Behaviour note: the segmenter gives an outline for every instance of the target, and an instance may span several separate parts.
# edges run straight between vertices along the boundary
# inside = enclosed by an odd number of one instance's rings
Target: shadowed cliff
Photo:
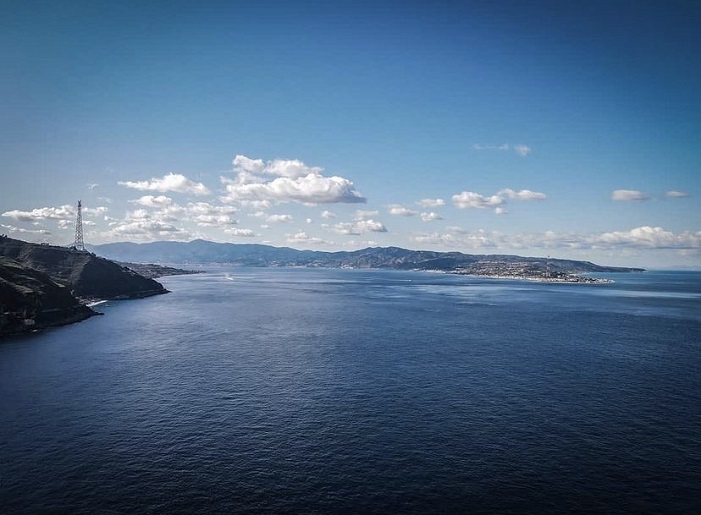
[[[20,264],[6,257],[0,255],[0,336],[27,332],[42,328],[72,323],[99,314],[81,303],[72,295],[67,287],[56,283],[48,275]]]
[[[44,273],[57,283],[65,286],[77,297],[85,299],[118,299],[139,298],[168,292],[160,283],[142,276],[132,270],[88,252],[75,251],[62,247],[30,243],[2,236],[0,240],[0,256],[8,257],[22,265]]]

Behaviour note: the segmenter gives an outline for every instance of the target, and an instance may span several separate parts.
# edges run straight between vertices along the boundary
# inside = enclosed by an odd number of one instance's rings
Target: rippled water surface
[[[0,504],[5,512],[134,513],[238,512],[257,513],[424,513],[701,512],[701,274],[652,272],[617,276],[615,285],[545,284],[406,272],[221,268],[207,274],[165,278],[170,295],[100,305],[105,316],[0,344]]]

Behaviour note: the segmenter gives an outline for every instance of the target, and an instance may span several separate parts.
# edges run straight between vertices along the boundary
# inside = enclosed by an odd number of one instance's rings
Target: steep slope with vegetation
[[[91,253],[72,250],[62,247],[29,243],[2,236],[0,240],[0,255],[14,260],[22,265],[45,273],[58,283],[67,287],[75,296],[85,299],[116,299],[139,298],[168,292],[159,282],[140,275],[133,270]]]
[[[97,314],[96,312],[81,303],[72,295],[67,287],[56,283],[46,274],[25,266],[4,256],[0,256],[0,337],[12,334],[27,332],[47,327],[67,324],[83,320]]]

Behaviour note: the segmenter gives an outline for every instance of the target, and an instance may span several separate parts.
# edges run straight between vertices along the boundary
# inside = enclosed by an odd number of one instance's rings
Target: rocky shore
[[[162,285],[153,279],[145,277],[131,269],[86,251],[78,251],[63,247],[30,243],[3,236],[0,241],[0,337],[80,321],[98,314],[85,304],[99,300],[112,300],[133,299],[168,293]]]

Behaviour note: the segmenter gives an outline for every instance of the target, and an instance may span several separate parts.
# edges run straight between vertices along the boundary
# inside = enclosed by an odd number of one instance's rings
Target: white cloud
[[[424,244],[437,245],[454,248],[482,249],[489,248],[494,248],[497,246],[484,231],[473,231],[475,232],[462,234],[440,233],[424,233],[416,235],[412,238],[415,242]]]
[[[249,207],[253,209],[261,210],[263,211],[269,209],[272,205],[271,201],[265,200],[239,200],[240,205],[245,207]],[[220,199],[224,202],[231,201],[226,196]]]
[[[417,205],[424,208],[434,208],[441,207],[445,205],[445,201],[439,198],[433,199],[428,198],[426,199],[422,199],[416,202]]]
[[[289,223],[293,221],[293,217],[291,215],[287,214],[273,214],[268,216],[267,215],[266,221],[270,223]]]
[[[225,226],[234,225],[238,223],[235,219],[233,219],[228,215],[215,215],[201,214],[193,217],[192,219],[198,226],[207,227],[221,227]]]
[[[250,200],[294,201],[311,204],[338,203],[363,203],[367,200],[355,189],[351,181],[338,176],[326,177],[316,174],[310,174],[304,177],[293,179],[286,177],[280,177],[265,183],[230,184],[226,185],[227,194],[226,201]]]
[[[86,184],[87,188],[91,191],[93,191],[98,188],[99,184],[95,183],[90,183]]]
[[[455,227],[448,228],[445,233],[420,233],[412,237],[414,242],[436,245],[451,248],[476,250],[497,248],[505,250],[557,249],[600,250],[617,250],[629,248],[646,249],[668,249],[682,251],[697,250],[701,249],[701,231],[694,232],[688,231],[677,233],[658,227],[643,226],[626,231],[614,231],[596,234],[557,233],[553,231],[538,233],[507,234],[495,231],[490,232],[482,230],[470,231]]]
[[[391,215],[398,216],[416,216],[417,212],[409,209],[401,205],[397,204],[393,204],[388,207],[388,211]]]
[[[187,231],[162,221],[154,220],[143,219],[139,220],[123,221],[108,231],[108,234],[114,237],[127,237],[141,239],[188,239],[190,235]]]
[[[95,208],[85,207],[81,208],[82,213],[89,216],[102,216],[109,211],[109,208],[104,206],[99,206]]]
[[[305,231],[300,231],[294,234],[287,234],[287,243],[309,244],[313,244],[315,245],[320,244],[331,245],[334,243],[329,241],[316,237],[309,236]]]
[[[204,195],[208,195],[211,193],[208,188],[201,183],[194,182],[181,174],[168,173],[161,178],[153,178],[149,181],[119,181],[118,184],[129,188],[140,190],[146,190],[164,192],[174,192],[194,194],[199,196]]]
[[[505,207],[507,199],[514,200],[528,201],[535,200],[543,200],[547,198],[546,194],[525,189],[518,191],[508,188],[500,190],[496,195],[486,196],[481,195],[475,192],[465,191],[457,195],[453,195],[452,199],[455,206],[461,209],[480,209],[493,208],[498,215],[505,214],[508,212]]]
[[[13,210],[2,213],[2,216],[14,219],[18,221],[32,222],[51,219],[57,220],[64,219],[71,219],[75,217],[75,213],[74,208],[70,205],[63,205],[59,207],[49,207],[37,208],[30,211]]]
[[[347,235],[359,235],[368,232],[387,232],[386,227],[380,222],[370,219],[361,219],[351,222],[347,222],[335,224],[332,228],[336,233]]]
[[[434,212],[422,212],[420,215],[422,221],[427,222],[435,221],[444,219],[441,216]]]
[[[252,237],[256,236],[254,232],[249,229],[245,229],[234,228],[230,229],[225,229],[224,232],[231,235],[241,237]]]
[[[265,168],[265,164],[262,159],[252,159],[247,157],[243,155],[236,155],[232,162],[234,169],[238,171],[244,171],[253,174],[258,174],[262,173]]]
[[[319,167],[310,167],[301,161],[295,159],[291,160],[281,159],[277,159],[265,162],[261,159],[252,159],[242,155],[236,155],[232,163],[235,171],[256,175],[264,174],[290,178],[294,179],[312,174],[319,175],[323,172],[323,168]]]
[[[237,209],[231,206],[217,206],[204,202],[189,202],[184,210],[189,214],[196,215],[223,215],[236,213]]]
[[[626,190],[623,189],[619,190],[615,190],[612,194],[612,200],[617,201],[622,201],[627,202],[648,200],[650,197],[646,193],[636,190]]]
[[[331,211],[325,210],[321,212],[321,217],[325,219],[329,219],[336,218],[337,215]]]
[[[0,224],[0,228],[7,231],[11,233],[34,234],[49,235],[52,233],[45,229],[27,229],[5,224]]]
[[[374,217],[379,215],[379,211],[373,210],[372,211],[368,210],[356,210],[355,213],[355,218],[356,220],[373,218]]]
[[[694,232],[686,231],[677,234],[659,227],[642,226],[628,231],[617,231],[604,233],[592,239],[593,243],[598,245],[625,246],[664,249],[696,249],[701,248],[701,231]]]
[[[168,197],[163,195],[155,197],[151,195],[147,195],[135,200],[131,200],[130,202],[135,204],[147,207],[162,208],[172,205],[173,203],[172,199]]]
[[[505,199],[497,195],[494,195],[487,197],[471,191],[464,191],[457,195],[453,195],[452,199],[455,206],[461,209],[474,208],[480,209],[489,208],[494,208],[503,204]]]
[[[310,218],[306,218],[306,223],[309,224],[313,224],[314,222],[314,220]]]
[[[221,200],[228,202],[257,201],[275,201],[279,202],[292,201],[308,204],[343,203],[363,203],[367,201],[356,189],[351,181],[342,177],[322,175],[323,169],[319,167],[310,167],[298,160],[286,160],[278,159],[266,162],[237,155],[233,161],[236,178],[232,180],[222,177],[227,193]],[[268,176],[276,176],[271,181]]]
[[[665,194],[666,197],[671,198],[683,198],[690,197],[690,194],[686,192],[673,190],[671,191],[667,191]]]
[[[536,192],[526,189],[518,191],[512,189],[506,188],[508,189],[503,189],[498,192],[498,195],[504,197],[515,200],[543,200],[548,197],[543,193]]]
[[[141,220],[148,219],[152,218],[151,213],[144,209],[138,209],[127,213],[126,220]]]

